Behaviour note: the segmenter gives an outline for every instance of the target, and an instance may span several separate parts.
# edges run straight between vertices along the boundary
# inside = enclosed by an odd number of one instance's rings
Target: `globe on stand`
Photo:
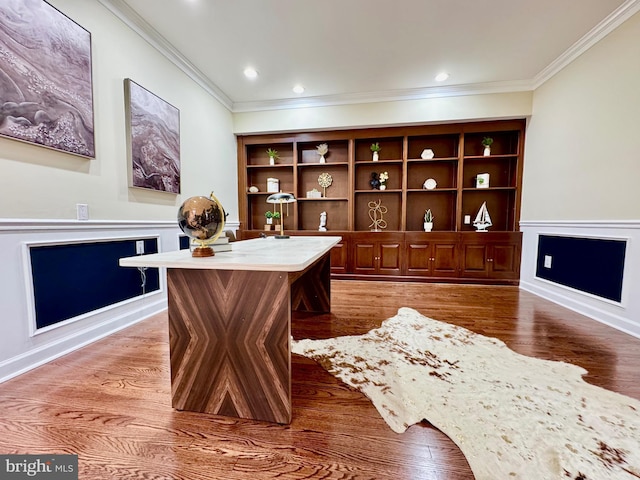
[[[198,196],[188,198],[180,207],[178,211],[177,217],[179,228],[191,239],[200,245],[192,251],[192,257],[207,257],[215,255],[213,249],[208,245],[216,241],[223,231],[226,214],[221,204],[215,196],[211,193],[210,197]]]

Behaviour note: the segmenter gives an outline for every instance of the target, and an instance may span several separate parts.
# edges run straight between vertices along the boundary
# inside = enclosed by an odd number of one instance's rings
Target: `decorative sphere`
[[[180,229],[189,237],[203,244],[209,240],[219,235],[224,227],[224,221],[226,216],[222,205],[214,199],[202,196],[196,196],[187,199],[181,206],[178,211],[177,218]]]

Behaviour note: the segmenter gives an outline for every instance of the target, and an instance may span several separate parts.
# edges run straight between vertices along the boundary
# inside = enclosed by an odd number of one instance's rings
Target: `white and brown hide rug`
[[[640,478],[640,401],[586,383],[581,377],[586,372],[583,368],[570,364],[527,357],[511,350],[500,340],[480,335],[463,328],[428,318],[413,309],[402,307],[395,316],[384,321],[380,327],[360,336],[348,336],[322,340],[293,341],[293,352],[316,360],[327,370],[352,387],[364,393],[395,432],[402,433],[411,425],[426,420],[450,437],[462,450],[477,480],[563,480],[624,480]]]

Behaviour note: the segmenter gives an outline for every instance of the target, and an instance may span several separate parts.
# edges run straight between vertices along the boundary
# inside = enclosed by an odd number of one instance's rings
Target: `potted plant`
[[[271,230],[271,227],[273,223],[274,212],[270,211],[267,211],[265,212],[266,224],[264,225],[264,229],[267,230]]]
[[[268,153],[270,165],[275,165],[275,159],[276,161],[279,157],[278,151],[274,149],[270,148],[268,149],[267,150],[267,155]]]
[[[320,157],[319,163],[326,163],[325,156],[328,152],[328,144],[324,143],[317,146],[317,152]]]
[[[432,230],[434,217],[430,209],[425,210],[424,218],[424,222],[423,226],[425,232],[429,232]]]
[[[490,156],[491,150],[491,146],[494,141],[492,137],[484,137],[481,143],[484,146],[484,150],[483,155],[486,156]]]
[[[272,212],[272,217],[275,221],[276,226],[280,223],[280,219],[281,217],[280,212],[276,211],[274,212]],[[277,230],[277,227],[276,228]]]
[[[381,149],[381,148],[378,142],[371,144],[370,148],[373,153],[373,161],[378,161],[379,159],[379,153]]]

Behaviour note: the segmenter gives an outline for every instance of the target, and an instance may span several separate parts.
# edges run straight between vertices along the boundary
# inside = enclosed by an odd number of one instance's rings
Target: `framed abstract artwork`
[[[130,168],[129,177],[129,186],[180,194],[180,122],[178,109],[136,83],[130,79],[124,79],[127,122],[128,151]]]
[[[95,158],[94,122],[92,80],[91,34],[44,0],[1,0],[0,5],[0,135],[14,139],[90,158]]]

